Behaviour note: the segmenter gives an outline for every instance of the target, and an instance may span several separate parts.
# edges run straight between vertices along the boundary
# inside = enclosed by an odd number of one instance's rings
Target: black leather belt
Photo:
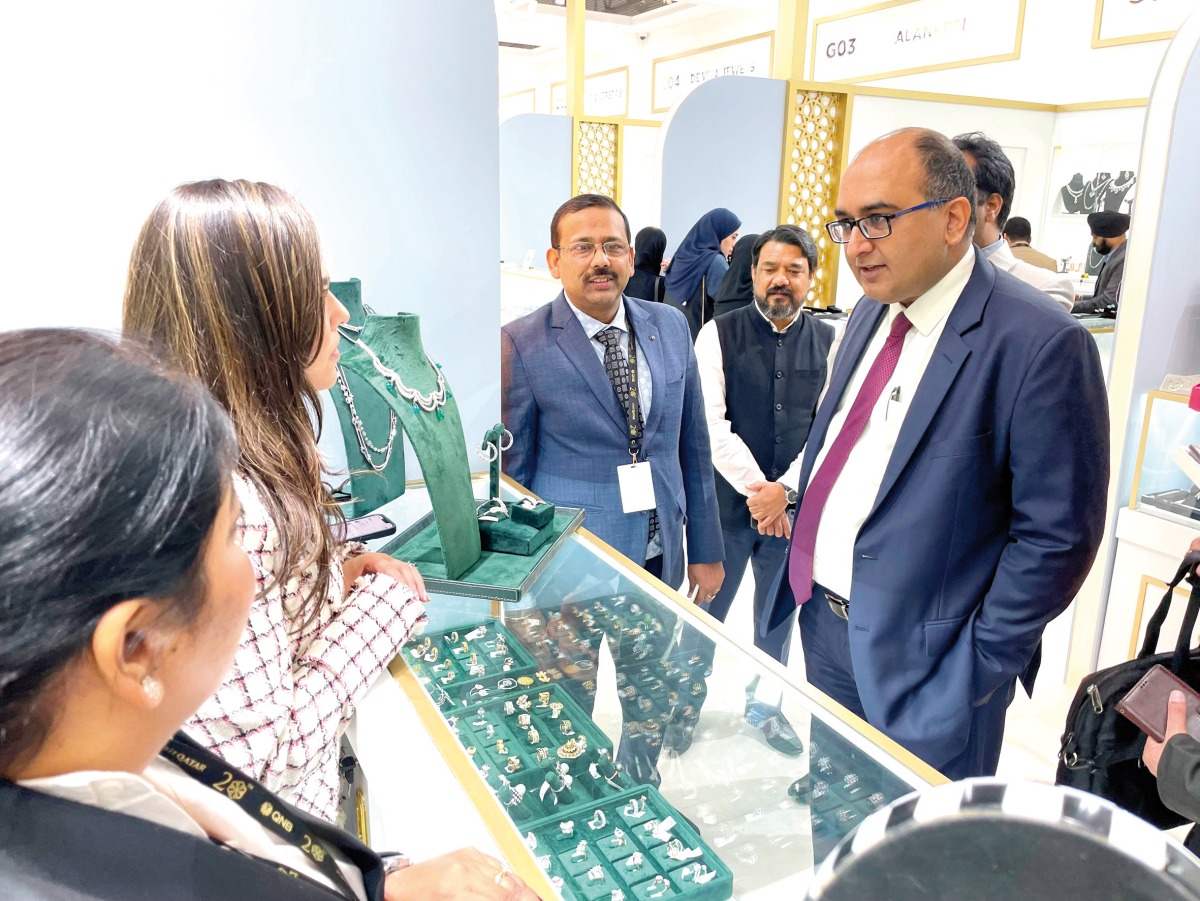
[[[829,608],[835,615],[844,620],[848,620],[848,615],[849,601],[835,594],[822,586],[820,588],[827,600]]]

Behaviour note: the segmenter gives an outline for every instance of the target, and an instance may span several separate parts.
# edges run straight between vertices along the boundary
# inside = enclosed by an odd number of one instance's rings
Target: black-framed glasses
[[[630,249],[630,245],[620,241],[608,241],[601,244],[590,242],[576,242],[561,246],[555,246],[556,249],[580,261],[589,260],[594,256],[597,247],[601,247],[606,257],[611,258],[627,255]]]
[[[870,240],[878,240],[889,236],[892,231],[892,220],[913,212],[951,202],[949,197],[925,202],[921,204],[889,214],[878,213],[856,219],[842,219],[827,223],[825,227],[831,239],[838,244],[845,244],[849,242],[853,229],[857,226],[864,237]]]

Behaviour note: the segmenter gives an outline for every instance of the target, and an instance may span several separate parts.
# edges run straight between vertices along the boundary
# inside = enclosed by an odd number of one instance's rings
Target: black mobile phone
[[[340,542],[351,541],[364,541],[393,535],[397,530],[396,524],[383,514],[373,513],[361,517],[346,520],[344,525],[334,524],[334,538]]]

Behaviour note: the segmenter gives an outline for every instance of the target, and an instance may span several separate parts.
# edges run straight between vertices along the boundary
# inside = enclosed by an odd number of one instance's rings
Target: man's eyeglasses
[[[913,212],[947,203],[951,200],[947,198],[927,202],[889,214],[874,214],[857,219],[842,219],[827,223],[825,227],[831,239],[838,244],[845,244],[849,242],[853,229],[857,226],[864,237],[870,240],[876,240],[888,237],[892,232],[892,220]]]
[[[611,258],[624,256],[628,254],[630,247],[628,243],[617,241],[609,241],[598,245],[592,242],[577,242],[566,245],[554,247],[559,251],[567,254],[577,260],[584,261],[593,258],[596,248],[600,247],[606,257]]]

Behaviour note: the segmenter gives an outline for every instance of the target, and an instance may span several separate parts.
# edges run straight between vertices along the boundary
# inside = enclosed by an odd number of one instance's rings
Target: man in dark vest
[[[749,562],[754,572],[754,614],[756,623],[767,602],[770,585],[785,560],[803,450],[829,368],[835,337],[834,327],[802,312],[817,260],[817,249],[811,236],[798,226],[782,225],[761,235],[752,248],[753,303],[706,323],[697,339],[696,350],[710,436],[725,553],[726,580],[706,609],[724,622]],[[778,708],[780,690],[761,684],[747,690],[747,719],[762,730],[770,745],[784,754],[799,754],[802,746]],[[791,632],[790,622],[762,637],[755,629],[755,645],[781,663],[787,663]]]

